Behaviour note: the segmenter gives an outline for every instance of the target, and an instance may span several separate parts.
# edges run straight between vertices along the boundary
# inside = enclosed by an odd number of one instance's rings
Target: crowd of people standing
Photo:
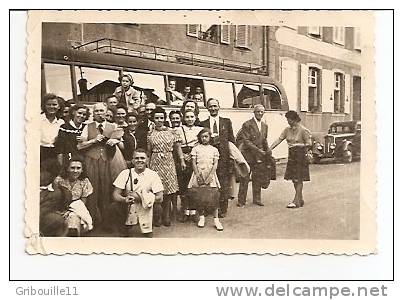
[[[304,205],[302,192],[303,182],[309,180],[309,168],[305,151],[310,145],[309,131],[300,124],[300,118],[296,112],[290,110],[286,115],[289,125],[271,146],[267,145],[268,125],[262,121],[265,109],[262,105],[255,105],[252,118],[244,123],[235,138],[231,120],[220,116],[220,104],[218,99],[210,98],[205,103],[210,115],[206,120],[199,121],[199,104],[192,99],[184,100],[181,109],[168,112],[154,103],[142,103],[137,92],[131,86],[133,80],[129,75],[121,79],[122,86],[102,103],[97,103],[93,106],[91,122],[89,108],[81,104],[70,105],[66,110],[64,100],[53,94],[46,94],[42,100],[40,160],[41,168],[41,198],[40,231],[45,236],[81,236],[94,229],[115,232],[121,236],[130,236],[138,227],[144,237],[152,237],[153,227],[170,226],[176,221],[185,222],[193,221],[200,228],[204,227],[209,214],[213,214],[213,223],[217,231],[225,230],[222,220],[228,214],[228,200],[235,197],[235,181],[239,181],[238,201],[237,206],[241,208],[245,206],[250,174],[252,179],[253,204],[264,206],[260,189],[268,187],[271,179],[275,179],[275,162],[270,152],[286,138],[289,148],[289,156],[285,178],[293,181],[296,196],[287,208],[298,208]]]

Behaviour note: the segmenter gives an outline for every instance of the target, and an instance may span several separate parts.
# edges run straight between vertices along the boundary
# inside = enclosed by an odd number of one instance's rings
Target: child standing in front
[[[199,144],[193,148],[191,152],[193,172],[188,187],[193,189],[195,195],[198,200],[198,206],[199,220],[197,226],[201,228],[205,226],[205,216],[210,209],[214,210],[213,214],[214,216],[214,225],[218,231],[222,231],[223,227],[218,217],[219,199],[219,192],[220,184],[216,172],[218,164],[219,154],[218,149],[211,145],[210,146],[211,134],[210,129],[204,128],[197,134]]]

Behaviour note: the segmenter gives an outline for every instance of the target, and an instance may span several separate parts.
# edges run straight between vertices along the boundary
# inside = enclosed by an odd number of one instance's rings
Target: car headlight
[[[336,148],[336,144],[332,143],[332,145],[331,143],[329,147],[332,151],[333,150]]]
[[[318,150],[322,150],[323,149],[322,145],[318,145],[317,148]]]

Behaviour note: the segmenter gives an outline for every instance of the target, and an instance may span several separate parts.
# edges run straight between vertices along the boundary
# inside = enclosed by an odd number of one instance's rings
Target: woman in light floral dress
[[[181,137],[172,129],[163,125],[166,119],[166,113],[164,109],[158,106],[153,113],[153,118],[155,125],[155,129],[148,135],[147,140],[148,149],[150,156],[149,168],[157,172],[160,177],[164,187],[164,193],[162,205],[162,217],[161,214],[161,210],[159,205],[154,205],[154,212],[155,214],[153,224],[158,227],[161,223],[161,218],[164,226],[170,226],[171,220],[170,216],[171,204],[175,200],[179,189],[175,164],[173,157],[173,150],[177,151],[182,171],[186,166],[181,148]]]

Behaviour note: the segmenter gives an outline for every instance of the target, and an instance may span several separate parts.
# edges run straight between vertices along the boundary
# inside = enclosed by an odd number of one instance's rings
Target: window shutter
[[[354,29],[354,49],[356,49],[360,50],[361,48],[361,34],[360,29],[361,28],[357,27],[355,28]]]
[[[221,43],[224,44],[230,44],[230,25],[221,25]]]
[[[351,78],[349,74],[345,74],[344,80],[345,82],[345,96],[344,111],[346,114],[350,114],[351,109],[351,95],[350,82]]]
[[[308,111],[308,66],[304,64],[301,64],[301,107],[301,111]]]
[[[198,33],[199,25],[197,24],[188,24],[187,27],[187,35],[190,36],[194,37],[198,37]]]
[[[286,92],[290,111],[291,110],[297,110],[298,98],[298,63],[296,60],[289,59],[281,61],[281,82]]]
[[[249,48],[249,44],[248,41],[249,37],[248,30],[248,26],[246,25],[237,25],[236,28],[236,47]]]
[[[322,92],[321,96],[322,102],[322,112],[333,112],[334,110],[334,98],[335,76],[333,71],[325,69],[323,69],[322,72]]]

